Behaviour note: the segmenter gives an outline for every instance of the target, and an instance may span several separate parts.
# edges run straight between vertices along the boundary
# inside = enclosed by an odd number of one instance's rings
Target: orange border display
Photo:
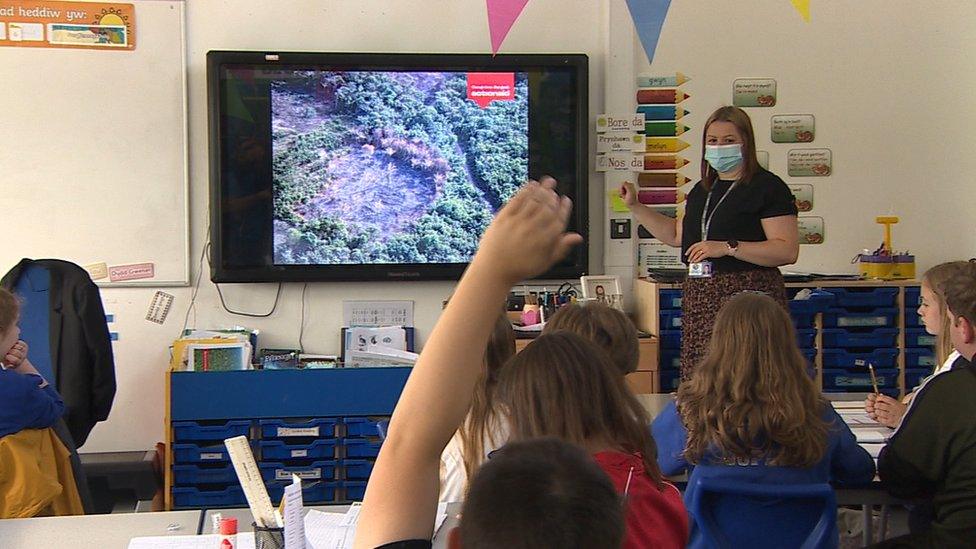
[[[134,51],[136,43],[135,22],[134,4],[95,2],[5,0],[0,0],[0,47],[58,48]]]

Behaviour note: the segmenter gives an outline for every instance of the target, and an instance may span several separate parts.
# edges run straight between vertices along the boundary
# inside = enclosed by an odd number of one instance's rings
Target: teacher
[[[681,223],[638,202],[637,191],[631,183],[623,183],[621,194],[637,221],[662,242],[682,249],[682,261],[688,266],[689,274],[683,285],[682,317],[681,380],[687,381],[708,350],[714,318],[721,306],[729,297],[744,291],[763,292],[787,308],[784,282],[778,267],[795,263],[799,254],[796,199],[782,179],[758,165],[752,122],[741,108],[726,106],[715,111],[704,125],[701,179],[687,195],[685,214]]]

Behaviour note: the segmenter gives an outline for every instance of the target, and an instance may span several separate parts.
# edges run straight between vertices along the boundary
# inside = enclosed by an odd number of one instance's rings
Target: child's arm
[[[875,468],[874,461],[866,450],[857,443],[855,435],[831,405],[826,404],[827,413],[825,418],[828,422],[828,430],[838,437],[839,441],[835,448],[831,457],[831,482],[841,485],[857,485],[870,483],[875,474]]]
[[[677,410],[675,401],[671,400],[655,419],[652,423],[652,434],[657,446],[658,451],[657,462],[664,475],[669,476],[680,474],[687,470],[688,463],[684,456],[684,451],[687,441],[687,432],[682,422],[680,415]]]
[[[529,182],[499,213],[482,238],[478,251],[462,278],[452,299],[436,325],[405,387],[392,417],[390,427],[368,485],[357,531],[356,548],[372,548],[385,543],[413,539],[431,539],[438,495],[438,473],[441,453],[467,412],[491,330],[502,302],[513,284],[544,271],[582,240],[580,235],[565,233],[572,203],[566,198],[560,199],[554,192],[555,181],[547,177],[542,183]]]
[[[51,427],[63,415],[64,405],[60,396],[52,386],[46,384],[39,375],[27,373],[18,373],[22,366],[15,370],[7,370],[0,373],[0,412],[0,435],[11,434],[24,429],[37,429]]]

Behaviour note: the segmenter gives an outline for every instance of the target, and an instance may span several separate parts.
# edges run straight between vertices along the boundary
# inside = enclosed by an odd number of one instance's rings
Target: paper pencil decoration
[[[674,105],[639,105],[635,111],[644,115],[646,121],[654,120],[673,121],[677,121],[690,114],[690,112]]]
[[[642,89],[637,91],[637,103],[642,104],[677,104],[690,97],[689,95],[679,90],[673,89],[666,88],[662,89]]]
[[[676,170],[690,163],[687,160],[676,155],[645,155],[643,160],[644,166],[644,170]]]
[[[686,195],[679,190],[673,189],[655,189],[651,190],[638,190],[638,201],[642,204],[676,204],[685,200]]]
[[[651,153],[675,153],[689,147],[689,144],[675,137],[648,137],[645,139],[646,147],[646,152]]]
[[[637,78],[637,87],[642,88],[675,88],[690,80],[687,76],[679,72],[674,75],[666,76],[643,76]]]
[[[645,173],[638,174],[638,185],[641,187],[679,187],[684,185],[691,180],[679,173]]]
[[[657,121],[645,123],[645,136],[680,136],[691,128],[675,122],[664,122]]]
[[[791,0],[791,2],[794,7],[804,20],[805,22],[810,23],[810,0]]]
[[[645,51],[649,63],[653,63],[655,51],[671,0],[627,0],[627,4],[637,32]]]
[[[528,0],[486,0],[492,54],[495,55],[515,22],[520,15]]]

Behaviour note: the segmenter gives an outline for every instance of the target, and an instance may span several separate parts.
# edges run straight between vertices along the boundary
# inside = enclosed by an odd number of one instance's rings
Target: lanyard
[[[709,190],[702,215],[701,228],[701,240],[706,241],[712,218],[719,207],[735,186],[736,182],[733,182],[716,204],[714,209],[708,215],[708,210],[711,200],[714,188]]]

